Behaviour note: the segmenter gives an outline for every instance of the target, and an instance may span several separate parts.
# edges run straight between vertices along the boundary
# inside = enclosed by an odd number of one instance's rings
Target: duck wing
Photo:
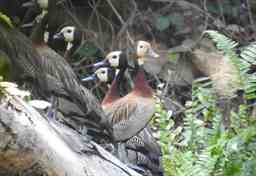
[[[47,87],[47,91],[54,94],[58,97],[64,98],[76,104],[80,110],[84,113],[83,117],[77,117],[72,120],[79,122],[79,124],[87,124],[90,120],[94,125],[95,127],[99,126],[104,127],[111,131],[108,126],[107,122],[107,118],[96,97],[87,89],[81,84],[70,65],[66,62],[64,58],[57,53],[52,49],[45,45],[46,46],[37,47],[38,52],[41,56],[41,61],[40,66],[46,76],[42,82]]]
[[[128,139],[134,136],[138,133],[147,125],[155,111],[155,103],[153,98],[151,98],[137,97],[132,94],[128,94],[128,95],[116,101],[110,106],[106,108],[105,109],[106,114],[108,117],[110,122],[108,122],[112,125],[113,131],[114,140],[117,141],[123,141]]]

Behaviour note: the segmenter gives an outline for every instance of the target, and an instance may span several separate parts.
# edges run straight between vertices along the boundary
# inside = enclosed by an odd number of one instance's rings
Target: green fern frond
[[[198,158],[196,162],[195,161],[194,169],[192,173],[194,173],[191,175],[202,176],[211,176],[213,172],[214,174],[215,168],[215,166],[217,161],[217,157],[212,156],[210,152],[206,150],[200,154],[199,153]]]
[[[209,35],[212,40],[216,43],[216,47],[220,50],[224,51],[226,54],[230,52],[229,51],[233,49],[237,46],[238,46],[238,43],[232,40],[224,35],[219,33],[219,32],[211,30],[208,30],[204,32],[204,33]]]
[[[10,28],[13,28],[14,26],[10,18],[6,15],[0,11],[0,22],[4,25]]]
[[[256,42],[251,43],[249,46],[248,46],[244,48],[243,49],[240,55],[244,60],[250,64],[256,64]]]
[[[212,82],[207,78],[201,78],[193,82],[192,87],[192,100],[186,103],[186,110],[183,119],[183,126],[176,127],[182,129],[177,137],[172,139],[170,144],[172,148],[168,159],[168,176],[233,176],[235,175],[252,176],[256,175],[256,126],[255,118],[251,118],[251,107],[247,104],[240,104],[239,108],[235,108],[230,111],[230,126],[224,128],[222,113],[222,107],[217,104],[217,98],[213,88]],[[241,55],[238,56],[235,51],[235,47],[239,44],[224,36],[214,31],[207,31],[216,43],[218,49],[224,51],[225,59],[235,66],[235,73],[241,81],[242,88],[245,90],[247,99],[256,99],[256,74],[249,74],[248,72],[252,66],[256,65],[256,43],[253,43],[247,47],[241,49]],[[171,134],[175,133],[175,129],[169,129]]]
[[[245,93],[247,100],[256,99],[256,75],[254,74],[248,74],[249,69],[250,71],[251,66],[256,65],[256,42],[253,42],[248,46],[244,48],[243,49],[240,55],[242,59],[243,63],[241,66],[242,71],[241,72],[246,82],[244,89],[245,89]]]
[[[235,76],[233,81],[231,82],[234,82],[237,88],[237,89],[241,89],[244,85],[244,78],[241,74],[240,72],[244,70],[243,69],[241,69],[245,67],[243,63],[236,53],[235,50],[235,49],[238,45],[238,43],[229,38],[222,34],[217,31],[209,30],[208,30],[204,32],[204,33],[208,34],[210,37],[216,44],[217,49],[218,49],[224,52],[224,56],[226,56],[225,59],[226,57],[235,68]]]

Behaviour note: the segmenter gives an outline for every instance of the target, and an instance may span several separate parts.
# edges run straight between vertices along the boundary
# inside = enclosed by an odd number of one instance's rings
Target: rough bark
[[[77,133],[64,126],[52,120],[48,120],[38,113],[35,109],[28,105],[21,99],[17,97],[9,95],[1,100],[0,111],[0,175],[36,175],[59,176],[85,176],[89,175],[92,176],[109,176],[115,176],[113,175],[123,176],[132,175],[137,176],[138,174],[124,165],[117,159],[98,145],[90,140],[84,139]]]

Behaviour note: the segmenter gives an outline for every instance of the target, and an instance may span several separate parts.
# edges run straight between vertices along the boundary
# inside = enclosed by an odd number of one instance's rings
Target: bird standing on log
[[[139,172],[148,173],[145,175],[149,175],[149,172],[155,175],[161,175],[163,171],[161,165],[161,151],[160,147],[157,143],[153,136],[149,126],[143,129],[143,130],[133,137],[126,141],[123,141],[117,145],[115,149],[116,151],[115,153],[119,159],[128,164],[132,168]],[[119,92],[119,86],[122,82],[124,74],[124,69],[120,69],[120,70],[114,80],[112,82],[115,74],[114,70],[107,67],[102,67],[97,69],[94,74],[90,76],[83,79],[83,81],[97,80],[108,83],[112,81],[111,86],[109,86],[109,90],[106,94],[104,100],[103,98],[102,105],[107,103],[109,108],[115,101],[122,98]]]
[[[151,88],[148,86],[143,77],[143,70],[136,70],[135,86],[132,92],[129,96],[120,97],[118,86],[123,83],[122,82],[125,70],[128,67],[126,55],[121,51],[115,51],[110,53],[106,56],[106,60],[100,63],[95,64],[95,66],[103,65],[108,64],[113,67],[121,69],[115,79],[112,83],[109,90],[106,94],[102,102],[102,106],[107,113],[111,112],[110,117],[116,118],[116,116],[121,116],[118,118],[122,118],[126,114],[135,113],[135,117],[137,111],[127,112],[130,109],[126,109],[126,111],[121,111],[124,109],[115,109],[116,107],[121,108],[125,108],[129,107],[129,103],[133,103],[132,99],[133,100],[140,96],[143,97],[143,101],[147,101],[146,99],[150,94]],[[129,163],[135,164],[139,166],[143,166],[147,168],[156,175],[162,175],[162,168],[160,163],[161,157],[161,151],[159,146],[154,138],[153,139],[152,133],[149,127],[145,128],[136,135],[135,135],[127,141],[123,140],[125,143],[125,153],[127,153],[127,158]],[[138,43],[137,52],[138,58],[143,60],[139,62],[142,65],[146,56],[157,57],[157,55],[152,49],[149,43],[141,41]],[[98,79],[102,82],[108,82],[113,77],[111,73],[109,68],[101,68],[96,71],[94,75],[83,79],[83,81]],[[133,121],[129,122],[129,116],[128,119],[121,119],[118,121],[122,121],[124,128],[126,127],[126,123],[132,123],[136,124],[140,123],[141,117],[139,117]],[[115,127],[117,121],[110,119]],[[118,156],[122,161],[124,156]],[[143,69],[138,67],[140,66],[137,65],[136,69]],[[138,82],[138,80],[141,81],[143,82]],[[146,107],[144,110],[147,111]],[[141,90],[137,90],[141,88]],[[139,116],[143,116],[142,114]],[[144,84],[146,85],[139,85]]]
[[[153,50],[149,42],[139,41],[137,47],[136,53],[138,57],[136,58],[135,71],[135,76],[133,80],[134,86],[132,90],[126,95],[110,104],[109,103],[109,97],[111,102],[111,96],[106,95],[102,103],[102,106],[106,113],[109,117],[110,115],[109,122],[113,127],[113,134],[116,141],[122,141],[130,138],[136,134],[145,127],[151,118],[154,113],[155,103],[153,96],[153,91],[146,80],[144,70],[142,66],[147,57],[160,57]],[[115,68],[128,68],[128,60],[125,54],[121,51],[113,51],[107,55],[105,60],[99,63],[94,64],[94,66],[100,66],[109,65]]]
[[[22,81],[24,80],[34,89],[38,92],[39,97],[45,99],[53,96],[66,102],[70,102],[74,106],[70,107],[68,105],[61,107],[58,104],[58,110],[66,111],[66,107],[74,111],[64,115],[64,121],[73,128],[84,127],[86,131],[90,136],[99,137],[98,135],[102,133],[106,136],[111,136],[111,128],[108,127],[107,118],[102,109],[98,101],[91,92],[82,86],[76,76],[72,69],[62,56],[59,55],[45,44],[43,39],[44,27],[46,26],[48,17],[46,14],[40,23],[38,23],[34,29],[32,36],[31,35],[32,42],[25,36],[17,30],[14,27],[11,22],[0,19],[0,35],[1,39],[0,44],[1,49],[8,55],[15,70],[16,74],[16,80]],[[79,113],[75,110],[77,109]]]

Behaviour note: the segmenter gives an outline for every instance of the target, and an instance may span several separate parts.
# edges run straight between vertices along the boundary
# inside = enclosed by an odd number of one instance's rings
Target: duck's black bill
[[[26,2],[22,4],[22,7],[26,8],[29,7],[35,6],[35,2],[32,0],[27,2]]]
[[[33,20],[32,22],[23,24],[20,26],[23,28],[28,28],[33,27],[35,22]]]
[[[96,74],[94,74],[92,75],[81,79],[82,82],[86,82],[96,80],[97,78]]]
[[[63,40],[64,38],[64,37],[63,33],[59,33],[61,32],[54,34],[53,39],[59,39]]]
[[[91,65],[95,68],[97,68],[107,66],[109,66],[109,62],[108,64],[107,60],[103,60],[103,61],[98,62],[94,64]]]

